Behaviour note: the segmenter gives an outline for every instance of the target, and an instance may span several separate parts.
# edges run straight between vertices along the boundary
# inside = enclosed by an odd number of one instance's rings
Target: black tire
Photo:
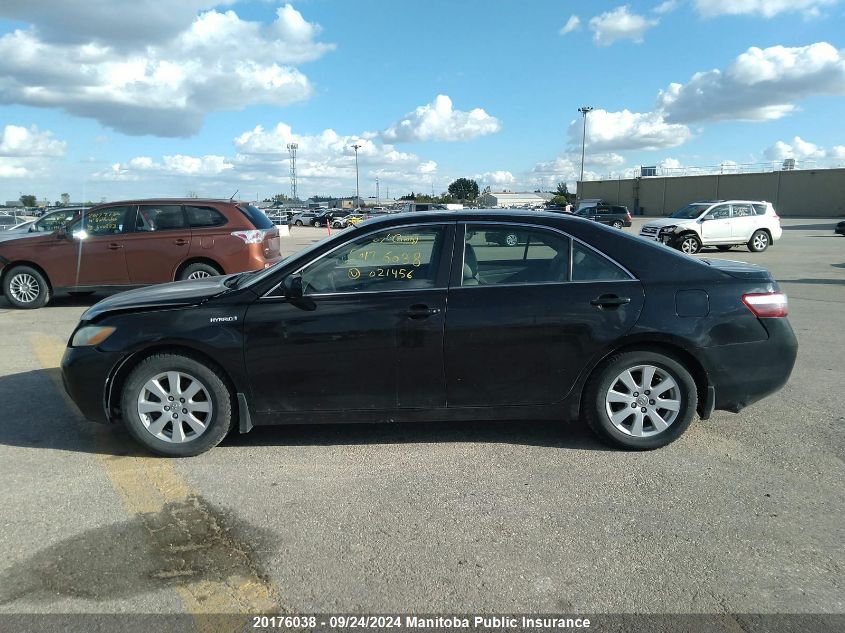
[[[513,247],[518,245],[519,239],[518,235],[512,233],[506,235],[504,239],[504,245]]]
[[[180,271],[177,277],[178,282],[191,279],[202,279],[204,278],[218,276],[222,274],[218,268],[210,264],[201,262],[196,262],[187,266]]]
[[[749,251],[758,253],[763,252],[770,246],[771,239],[767,231],[763,230],[757,230],[752,235],[747,244],[747,247]]]
[[[725,252],[728,251],[732,249],[733,245],[720,245],[716,247],[719,251]]]
[[[614,446],[636,450],[651,450],[667,445],[681,436],[691,423],[697,407],[697,390],[695,382],[688,370],[676,359],[660,353],[643,350],[624,352],[613,356],[596,368],[586,385],[582,409],[588,425],[599,438]],[[627,370],[645,365],[654,367],[674,379],[679,407],[677,414],[661,433],[650,420],[643,424],[643,429],[652,434],[639,436],[632,435],[633,430],[623,431],[611,420],[608,410],[612,407],[620,407],[613,413],[617,414],[627,410],[627,404],[609,403],[607,399],[610,388],[618,385],[617,377]],[[634,369],[631,373],[635,380],[643,381],[643,374]],[[638,395],[646,398],[645,409],[652,401],[644,391]],[[634,417],[620,422],[623,429],[628,421],[633,423]],[[638,407],[632,409],[631,415],[636,416]],[[620,384],[614,391],[624,387]],[[650,388],[658,387],[662,382]]]
[[[687,233],[677,238],[676,244],[676,248],[687,254],[693,255],[701,251],[702,245],[701,240],[693,233]]]
[[[617,229],[622,229],[624,225],[623,224],[621,221],[617,220],[617,221],[612,222],[611,226]]]
[[[34,309],[42,307],[49,302],[52,292],[47,280],[41,272],[29,266],[19,265],[10,269],[3,277],[3,293],[11,305],[20,309]]]
[[[299,219],[294,222],[295,227],[296,226],[303,226],[303,222]]]
[[[142,445],[155,454],[171,457],[184,457],[198,455],[218,445],[233,426],[232,396],[219,370],[190,357],[177,354],[157,354],[142,361],[131,373],[124,384],[121,399],[123,421],[129,433]],[[138,411],[138,400],[146,383],[159,374],[166,372],[180,372],[198,380],[206,390],[211,407],[205,430],[195,438],[176,443],[155,437],[149,430]],[[169,433],[173,436],[172,421]]]

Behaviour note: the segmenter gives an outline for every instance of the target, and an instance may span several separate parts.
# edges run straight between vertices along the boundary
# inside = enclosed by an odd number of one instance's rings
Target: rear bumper
[[[111,370],[119,360],[119,355],[115,353],[103,352],[93,347],[72,348],[68,347],[65,352],[61,364],[63,383],[66,391],[85,418],[98,423],[106,423],[110,422],[109,416],[106,410],[106,391]]]
[[[715,409],[737,412],[782,388],[790,377],[797,355],[797,340],[788,320],[783,318],[760,319],[770,337],[763,341],[706,348],[701,349],[703,359],[706,364],[711,386],[715,388]]]

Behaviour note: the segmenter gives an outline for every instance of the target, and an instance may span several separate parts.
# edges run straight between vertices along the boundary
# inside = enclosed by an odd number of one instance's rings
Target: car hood
[[[49,233],[41,232],[29,232],[28,228],[20,230],[18,229],[11,229],[4,231],[0,231],[0,242],[18,239],[26,239],[34,237],[49,235]]]
[[[107,313],[139,311],[155,308],[170,308],[197,305],[210,298],[230,290],[224,283],[232,275],[195,280],[166,283],[128,291],[111,296],[99,302],[90,308],[82,315],[81,319],[88,321],[94,320]]]
[[[695,222],[695,220],[672,218],[656,218],[646,222],[645,226],[649,226],[659,228],[666,226],[672,225],[687,224]]]
[[[739,279],[761,281],[773,281],[771,274],[766,268],[758,265],[739,261],[714,258],[698,258],[704,263],[714,268],[731,276]]]

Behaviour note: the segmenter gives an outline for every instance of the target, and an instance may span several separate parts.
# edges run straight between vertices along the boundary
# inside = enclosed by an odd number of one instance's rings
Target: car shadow
[[[584,450],[610,451],[615,450],[603,444],[579,421],[568,423],[549,421],[476,421],[468,422],[291,425],[255,428],[248,434],[231,433],[216,450],[264,446],[309,446],[435,443],[489,443],[516,444]],[[4,409],[0,421],[0,445],[122,456],[150,456],[129,435],[121,425],[104,425],[84,420],[71,402],[60,392],[61,373],[58,367],[0,376],[0,405]]]
[[[833,231],[837,223],[836,221],[829,224],[825,222],[814,224],[788,225],[781,224],[781,228],[784,230],[828,230]]]
[[[110,295],[105,293],[96,293],[94,294],[81,294],[77,295],[63,294],[59,294],[53,297],[47,305],[40,309],[62,308],[73,307],[90,307]],[[4,296],[0,294],[0,310],[14,310],[16,309]]]
[[[845,284],[845,279],[779,279],[778,283],[806,284],[812,285],[841,285]]]

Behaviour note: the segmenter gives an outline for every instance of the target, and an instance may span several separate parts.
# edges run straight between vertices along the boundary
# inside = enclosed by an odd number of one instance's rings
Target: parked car
[[[255,206],[230,200],[164,199],[115,202],[92,207],[58,230],[33,237],[26,235],[0,243],[0,283],[8,301],[17,308],[36,308],[44,306],[56,292],[88,293],[104,289],[110,290],[187,279],[193,280],[216,275],[267,268],[279,260],[279,231]]]
[[[333,214],[337,212],[337,210],[327,210],[319,213],[312,217],[310,221],[311,226],[317,227],[326,226],[332,222]]]
[[[24,235],[32,235],[38,233],[52,232],[64,226],[81,212],[82,208],[64,208],[46,214],[37,219],[18,224],[0,234],[0,241],[6,241],[11,239],[15,239]]]
[[[576,204],[575,208],[573,212],[576,213],[583,209],[600,205],[607,205],[608,203],[601,199],[595,198],[590,199],[586,199],[578,200]]]
[[[19,220],[15,216],[7,215],[0,215],[0,231],[5,231],[19,224]]]
[[[363,221],[368,218],[363,214],[353,212],[337,218],[332,219],[332,228],[345,228],[351,225],[355,225]]]
[[[640,237],[660,241],[689,254],[696,254],[705,246],[715,246],[720,250],[727,250],[736,245],[745,245],[751,252],[763,252],[783,235],[779,219],[771,203],[764,201],[728,200],[694,202],[676,211],[667,218],[651,220],[641,228]]]
[[[149,451],[170,456],[196,455],[216,445],[235,426],[244,434],[256,426],[303,423],[493,420],[585,420],[602,439],[626,449],[654,449],[678,439],[697,415],[706,420],[715,408],[737,412],[785,385],[796,359],[797,343],[787,318],[787,300],[766,268],[716,259],[706,262],[593,222],[542,212],[448,211],[396,216],[370,221],[316,243],[264,271],[171,284],[114,295],[86,310],[71,337],[62,362],[65,388],[88,419],[121,424]],[[503,250],[486,244],[488,231],[516,232],[529,247]],[[380,372],[348,370],[363,364]]]
[[[615,205],[599,204],[598,205],[585,207],[575,213],[576,216],[581,217],[602,223],[618,229],[632,226],[632,217],[626,206]]]
[[[290,223],[295,226],[311,225],[311,222],[318,213],[309,211],[295,214],[290,218]]]
[[[845,236],[845,221],[840,221],[836,226],[834,230],[835,233],[840,235]]]

